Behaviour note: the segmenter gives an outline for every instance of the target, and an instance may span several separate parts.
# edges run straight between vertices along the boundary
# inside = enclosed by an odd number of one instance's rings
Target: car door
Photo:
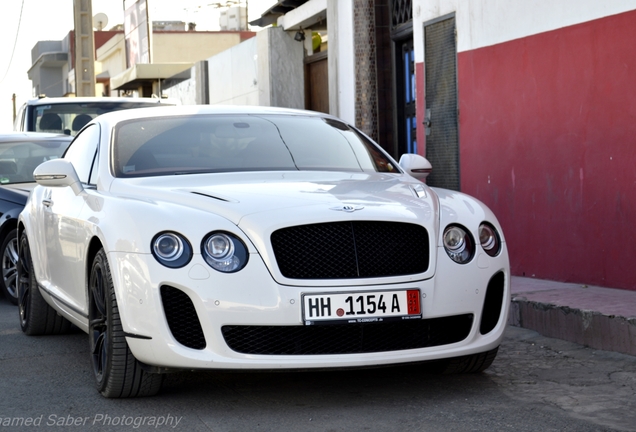
[[[71,144],[64,157],[73,165],[84,188],[77,196],[70,187],[48,188],[44,196],[45,223],[42,230],[45,238],[47,261],[46,273],[50,276],[49,289],[62,300],[79,312],[86,313],[85,266],[84,259],[87,246],[86,226],[88,222],[81,219],[80,215],[91,193],[94,193],[94,173],[96,165],[96,157],[100,133],[99,125],[94,124],[83,130]]]

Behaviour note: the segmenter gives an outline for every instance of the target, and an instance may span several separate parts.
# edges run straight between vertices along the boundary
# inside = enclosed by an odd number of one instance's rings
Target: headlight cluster
[[[192,257],[192,247],[185,237],[173,232],[163,232],[156,235],[152,242],[152,252],[157,261],[167,267],[174,268],[179,268],[188,264]]]
[[[473,238],[469,230],[462,226],[453,224],[446,227],[443,234],[443,244],[447,254],[454,261],[460,264],[464,264],[469,262],[474,257],[476,248]],[[479,225],[479,241],[483,250],[491,257],[497,256],[501,250],[501,241],[496,229],[490,224],[485,222]]]
[[[501,249],[501,242],[498,234],[496,230],[493,226],[488,223],[483,222],[479,227],[479,236],[481,245],[484,250],[489,256],[493,257],[498,255]]]
[[[218,231],[210,233],[204,238],[201,244],[201,252],[206,263],[216,270],[226,273],[231,273],[241,270],[247,263],[249,255],[245,245],[239,238],[230,233]],[[156,235],[152,241],[152,253],[156,260],[163,265],[170,268],[181,268],[189,263],[193,255],[193,250],[188,240],[180,234],[173,232],[163,232]]]
[[[443,241],[444,247],[449,257],[454,261],[461,264],[464,264],[470,261],[474,255],[475,251],[474,241],[468,230],[458,225],[449,225],[445,230],[443,234]]]
[[[211,267],[219,271],[227,273],[235,272],[240,270],[246,265],[248,258],[247,248],[240,239],[230,233],[220,232],[215,232],[208,235],[203,241],[201,246],[204,259]]]

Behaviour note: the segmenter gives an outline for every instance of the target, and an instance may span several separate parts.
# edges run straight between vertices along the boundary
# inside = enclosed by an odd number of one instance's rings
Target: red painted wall
[[[458,54],[458,79],[460,103],[460,162],[462,191],[478,197],[493,209],[502,224],[510,253],[513,274],[555,280],[636,290],[636,118],[636,11],[633,11],[521,39]]]

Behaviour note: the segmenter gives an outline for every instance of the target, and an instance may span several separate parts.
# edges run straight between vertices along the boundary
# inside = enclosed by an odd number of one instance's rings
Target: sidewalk
[[[509,324],[534,330],[543,335],[570,341],[593,348],[624,353],[636,356],[636,291],[632,291],[598,287],[571,283],[565,283],[513,276],[511,282],[512,301],[509,319]]]

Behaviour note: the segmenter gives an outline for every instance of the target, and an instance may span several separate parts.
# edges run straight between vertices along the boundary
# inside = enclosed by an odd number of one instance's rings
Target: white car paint
[[[389,173],[302,171],[249,172],[127,178],[114,178],[109,158],[112,153],[113,129],[128,119],[155,116],[243,113],[247,109],[260,113],[286,113],[290,115],[317,115],[297,111],[262,108],[177,107],[159,110],[147,109],[107,114],[93,121],[101,127],[96,185],[49,187],[43,174],[65,171],[58,161],[38,167],[39,182],[20,217],[21,230],[28,235],[36,278],[45,301],[67,319],[88,333],[87,279],[90,268],[87,258],[91,241],[100,241],[107,255],[127,343],[137,360],[155,367],[198,369],[237,369],[308,368],[365,366],[421,361],[483,353],[497,347],[502,340],[510,301],[510,271],[505,241],[498,220],[484,204],[464,194],[430,187],[402,172]],[[408,289],[420,289],[423,319],[470,313],[475,316],[469,336],[457,343],[423,348],[359,354],[299,355],[258,355],[237,353],[228,347],[220,330],[223,325],[304,326],[301,308],[303,294],[331,292],[360,292]],[[429,234],[430,262],[425,273],[375,278],[313,280],[286,279],[277,266],[269,235],[281,227],[348,220],[407,222],[425,227]],[[159,287],[169,284],[190,296],[205,336],[205,349],[191,349],[176,341],[165,318]],[[449,224],[460,223],[478,240],[479,225],[487,220],[501,235],[501,252],[492,258],[477,245],[476,255],[468,264],[453,263],[444,248],[440,232]],[[236,234],[248,247],[249,261],[244,269],[230,275],[214,270],[204,261],[199,246],[206,233],[219,230]],[[176,231],[190,241],[194,252],[188,265],[177,269],[162,266],[151,253],[151,239],[161,231]],[[483,336],[478,330],[488,283],[498,271],[504,275],[504,292],[500,315],[494,329]],[[72,174],[57,183],[78,185]],[[333,210],[346,204],[359,209],[351,212]],[[42,205],[49,199],[51,206]]]

